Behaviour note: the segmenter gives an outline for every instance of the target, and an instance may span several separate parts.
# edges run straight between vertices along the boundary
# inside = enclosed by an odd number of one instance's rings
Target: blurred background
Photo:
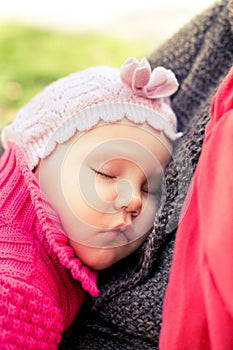
[[[70,73],[93,65],[106,64],[119,67],[128,56],[134,56],[139,59],[149,54],[159,46],[175,32],[193,17],[215,2],[215,0],[197,0],[190,2],[186,0],[124,0],[112,1],[100,0],[96,1],[86,0],[82,1],[76,0],[0,0],[0,127],[11,121],[17,110],[46,85],[55,80]]]

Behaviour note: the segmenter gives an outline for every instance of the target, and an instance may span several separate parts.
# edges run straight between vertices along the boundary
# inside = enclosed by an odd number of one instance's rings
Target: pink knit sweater
[[[0,157],[0,350],[54,350],[58,348],[62,333],[71,324],[84,299],[86,289],[93,297],[99,294],[96,285],[96,273],[91,271],[76,258],[72,249],[67,243],[67,238],[57,222],[56,217],[51,209],[49,213],[45,209],[44,203],[37,179],[28,168],[23,154],[14,144]]]

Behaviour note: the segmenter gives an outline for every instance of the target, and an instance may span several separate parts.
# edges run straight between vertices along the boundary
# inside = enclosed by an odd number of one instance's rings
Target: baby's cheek
[[[115,200],[117,196],[116,185],[115,183],[111,183],[107,181],[96,180],[95,182],[94,189],[96,193],[97,197],[102,204],[113,203]]]

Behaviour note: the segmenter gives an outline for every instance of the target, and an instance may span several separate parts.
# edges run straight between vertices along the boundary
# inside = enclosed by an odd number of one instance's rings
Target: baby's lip
[[[131,242],[135,237],[134,238],[134,233],[133,226],[130,224],[131,225],[121,224],[111,229],[111,231],[115,231],[119,232],[124,235],[128,242]]]

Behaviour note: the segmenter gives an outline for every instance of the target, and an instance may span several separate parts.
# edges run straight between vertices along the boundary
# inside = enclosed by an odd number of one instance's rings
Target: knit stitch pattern
[[[153,129],[163,131],[166,136],[173,141],[181,136],[176,130],[177,121],[174,113],[170,106],[170,101],[168,97],[177,89],[178,83],[175,84],[175,88],[165,93],[163,97],[157,98],[147,98],[138,94],[128,87],[124,86],[120,79],[120,70],[106,66],[98,66],[85,69],[80,72],[76,72],[58,80],[48,86],[31,100],[28,104],[19,110],[14,121],[3,129],[1,135],[2,141],[5,148],[9,142],[15,143],[23,149],[27,158],[29,168],[32,170],[38,165],[39,159],[44,159],[54,150],[56,145],[63,143],[72,137],[77,131],[82,132],[91,129],[101,122],[112,123],[122,120],[125,118],[139,125],[145,123],[149,124]]]
[[[100,295],[96,300],[89,298],[70,329],[64,337],[60,349],[69,350],[157,350],[161,323],[161,317],[164,294],[168,279],[178,218],[193,172],[198,161],[202,145],[205,127],[209,117],[210,101],[218,86],[232,65],[233,59],[233,0],[223,0],[206,10],[183,28],[149,58],[152,67],[161,65],[174,70],[181,87],[172,99],[172,106],[178,118],[178,129],[184,131],[184,135],[180,142],[165,173],[166,197],[156,218],[153,230],[141,250],[117,265],[100,274],[98,285],[100,289]]]
[[[16,145],[12,145],[0,158],[0,350],[57,350],[63,332],[72,322],[84,299],[86,290],[94,296],[98,293],[96,285],[96,273],[91,271],[81,263],[79,259],[75,258],[73,250],[67,243],[67,237],[58,224],[58,220],[54,220],[55,214],[51,208],[52,217],[45,209],[44,200],[37,179],[28,168],[24,154]]]

